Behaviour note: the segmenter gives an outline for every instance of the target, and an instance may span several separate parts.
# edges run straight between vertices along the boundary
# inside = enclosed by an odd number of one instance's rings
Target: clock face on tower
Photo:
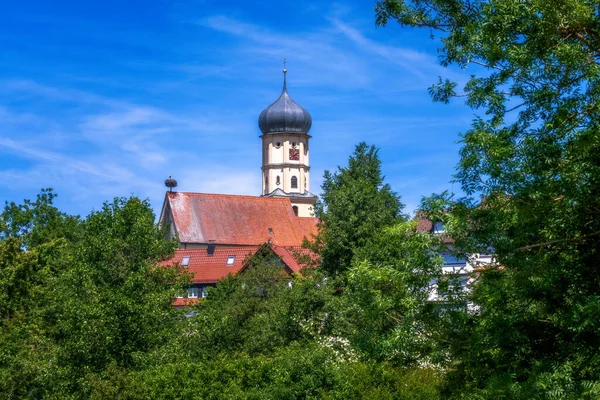
[[[293,149],[289,149],[289,160],[293,160],[298,161],[299,159],[300,154],[299,149],[295,148],[291,148]]]

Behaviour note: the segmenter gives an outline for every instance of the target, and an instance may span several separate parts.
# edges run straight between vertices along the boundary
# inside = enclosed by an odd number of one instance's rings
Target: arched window
[[[291,181],[291,188],[298,188],[298,178],[296,176],[292,176]]]
[[[292,207],[294,212],[295,216],[298,216],[298,206],[294,206]]]

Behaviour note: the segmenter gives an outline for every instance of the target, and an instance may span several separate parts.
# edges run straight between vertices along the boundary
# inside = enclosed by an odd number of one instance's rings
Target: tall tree
[[[350,267],[354,251],[367,243],[368,239],[381,228],[392,225],[402,218],[401,211],[403,207],[397,194],[392,191],[389,185],[385,184],[377,149],[363,142],[357,145],[353,155],[349,157],[348,167],[339,167],[336,173],[325,171],[321,199],[317,204],[315,214],[320,220],[320,229],[316,242],[320,249],[322,266],[329,274],[336,274],[344,271]]]
[[[454,232],[461,245],[472,248],[492,246],[502,269],[484,271],[473,296],[482,309],[464,332],[464,345],[455,348],[458,361],[452,379],[454,390],[476,398],[597,398],[600,387],[600,277],[598,266],[600,235],[600,2],[590,0],[413,0],[382,0],[376,5],[377,23],[384,26],[391,18],[408,27],[424,27],[439,33],[442,64],[473,68],[474,73],[460,91],[452,81],[442,79],[430,89],[434,100],[446,102],[456,96],[464,96],[468,106],[485,112],[476,117],[471,128],[462,135],[463,144],[457,177],[467,195],[484,195],[486,200],[483,204],[467,199],[453,206],[453,212],[462,219],[463,232]]]

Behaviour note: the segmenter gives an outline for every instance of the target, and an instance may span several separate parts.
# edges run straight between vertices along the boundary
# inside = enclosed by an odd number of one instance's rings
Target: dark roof
[[[166,197],[180,242],[185,243],[208,243],[213,240],[216,245],[261,245],[269,241],[278,246],[300,246],[304,238],[317,233],[317,218],[295,217],[289,198],[281,198],[178,192],[167,192]]]
[[[282,92],[280,96],[277,100],[262,111],[258,118],[259,127],[263,134],[291,133],[302,134],[308,134],[312,124],[312,119],[308,111],[292,100],[287,91],[286,84],[286,70],[284,70],[284,83]]]
[[[290,193],[286,192],[279,188],[277,188],[271,192],[267,194],[262,196],[263,197],[273,197],[277,196],[286,197],[309,198],[316,198],[317,196],[312,193],[308,191],[304,191],[303,193],[299,193],[291,192]]]

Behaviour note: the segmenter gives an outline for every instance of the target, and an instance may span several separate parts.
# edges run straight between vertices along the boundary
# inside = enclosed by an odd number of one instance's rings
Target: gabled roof
[[[174,257],[162,264],[165,265],[172,265],[177,264],[182,265],[182,261],[184,257],[189,257],[189,261],[187,267],[187,271],[192,274],[191,283],[215,283],[219,280],[231,275],[235,275],[245,267],[250,258],[256,254],[263,246],[269,246],[272,250],[292,272],[297,273],[301,271],[301,266],[296,259],[296,254],[301,252],[293,248],[287,248],[266,243],[261,246],[243,246],[228,248],[215,248],[212,256],[208,255],[207,249],[180,249],[176,250]],[[233,260],[228,266],[227,261],[232,256]],[[303,249],[305,253],[309,250]]]
[[[248,196],[178,192],[167,192],[163,210],[170,210],[176,231],[179,236],[179,241],[183,243],[206,243],[213,241],[218,245],[261,245],[269,240],[276,246],[300,246],[304,237],[309,237],[317,232],[317,218],[304,218],[295,216],[289,199]],[[161,219],[165,218],[164,214]]]
[[[256,246],[243,246],[232,248],[215,248],[213,256],[209,256],[206,249],[180,249],[176,250],[174,257],[165,263],[168,265],[177,264],[181,265],[183,257],[190,257],[188,262],[187,271],[192,274],[191,283],[214,283],[230,274],[234,275],[242,269],[249,256],[254,255],[262,246]],[[235,256],[232,265],[227,265],[227,261],[230,256]]]

